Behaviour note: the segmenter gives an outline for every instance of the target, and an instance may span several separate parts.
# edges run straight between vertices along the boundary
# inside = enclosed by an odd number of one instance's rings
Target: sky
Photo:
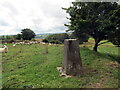
[[[22,29],[26,28],[30,28],[32,30],[37,34],[46,33],[51,33],[66,32],[64,31],[68,28],[63,25],[69,21],[65,18],[69,15],[61,8],[64,7],[66,8],[70,6],[72,1],[75,1],[73,0],[0,0],[0,31],[0,35],[12,35],[20,33]]]
[[[36,34],[51,33],[58,33],[64,32],[68,29],[67,28],[66,26],[63,25],[69,22],[66,18],[67,17],[69,17],[67,13],[61,8],[63,7],[67,8],[68,7],[72,4],[70,3],[77,0],[0,0],[0,35],[12,35],[20,33],[22,29],[29,28],[35,32]]]

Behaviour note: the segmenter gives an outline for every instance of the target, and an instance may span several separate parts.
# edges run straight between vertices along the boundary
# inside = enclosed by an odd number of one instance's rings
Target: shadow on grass
[[[98,52],[100,51],[96,52],[91,50],[87,47],[83,48],[85,49],[91,53],[92,53],[97,56],[101,56],[99,57],[104,58],[114,61],[118,61],[116,62],[120,63],[120,56],[118,51],[118,55],[111,54],[103,52],[104,53]]]
[[[102,54],[108,57],[105,57],[109,59],[110,57],[110,60],[114,61],[118,61],[116,62],[120,63],[120,56],[111,54],[105,53],[100,53]]]

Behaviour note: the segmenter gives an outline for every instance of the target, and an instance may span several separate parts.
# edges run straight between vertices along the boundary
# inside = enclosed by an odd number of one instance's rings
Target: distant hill
[[[37,34],[35,37],[35,39],[42,39],[49,35],[50,34]]]
[[[48,35],[55,34],[60,34],[58,33],[43,33],[41,34],[36,34],[35,39],[42,39],[48,36]],[[1,36],[14,36],[12,35],[0,35]],[[65,33],[64,31],[63,33]]]

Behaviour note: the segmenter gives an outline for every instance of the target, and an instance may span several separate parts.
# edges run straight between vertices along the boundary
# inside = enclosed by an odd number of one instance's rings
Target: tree
[[[75,31],[75,33],[74,31],[71,35],[71,38],[74,38],[72,39],[76,38],[79,42],[79,44],[83,44],[83,42],[88,42],[89,36],[83,33],[80,33],[79,31],[79,33]]]
[[[20,34],[18,34],[14,37],[18,40],[21,40],[22,39],[22,35]]]
[[[35,34],[31,29],[25,28],[27,29],[23,29],[21,33],[22,33],[22,39],[25,40],[32,40],[30,39],[35,38]]]
[[[119,17],[120,13],[120,5],[119,5],[117,10],[114,10],[113,13],[112,11],[110,15],[111,15],[110,19],[114,26],[116,26],[116,32],[113,32],[109,39],[109,41],[115,45],[117,45],[119,48],[120,44],[120,34],[119,36],[120,32],[120,15]]]
[[[109,40],[111,41],[110,42],[115,45],[119,47],[120,47],[120,38],[113,38]]]
[[[113,35],[115,36],[116,28],[117,27],[118,27],[115,20],[114,23],[112,23],[111,18],[111,14],[113,15],[112,11],[113,12],[117,10],[118,8],[119,10],[119,5],[117,3],[105,2],[93,2],[95,3],[91,2],[72,2],[72,6],[71,6],[68,8],[62,8],[67,11],[65,12],[70,14],[70,18],[66,18],[70,20],[69,24],[66,24],[64,25],[68,27],[68,31],[72,31],[71,30],[79,33],[79,32],[90,35],[90,36],[94,38],[95,42],[95,44],[93,50],[96,51],[97,51],[97,47],[103,43],[100,43],[100,41],[104,40],[108,40],[112,34]],[[115,17],[117,16],[115,15],[114,15]]]
[[[5,35],[1,36],[1,40],[5,40],[5,36],[3,36]]]
[[[7,35],[6,38],[8,40],[12,38],[11,36]]]

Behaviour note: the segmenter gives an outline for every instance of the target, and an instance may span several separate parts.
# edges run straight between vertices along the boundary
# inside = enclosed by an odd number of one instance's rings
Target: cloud
[[[5,26],[9,26],[8,22],[4,21],[5,20],[0,19],[0,26],[4,27]]]
[[[45,33],[54,32],[52,33],[61,32],[65,32],[66,26],[65,28],[64,24],[67,23],[67,18],[66,20],[67,15],[65,11],[61,9],[63,8],[61,7],[68,7],[70,6],[70,2],[75,0],[1,0],[0,3],[0,12],[1,10],[0,19],[0,27],[1,35],[8,34],[16,34],[20,32],[22,30],[20,29],[28,28],[32,29],[35,33]]]

